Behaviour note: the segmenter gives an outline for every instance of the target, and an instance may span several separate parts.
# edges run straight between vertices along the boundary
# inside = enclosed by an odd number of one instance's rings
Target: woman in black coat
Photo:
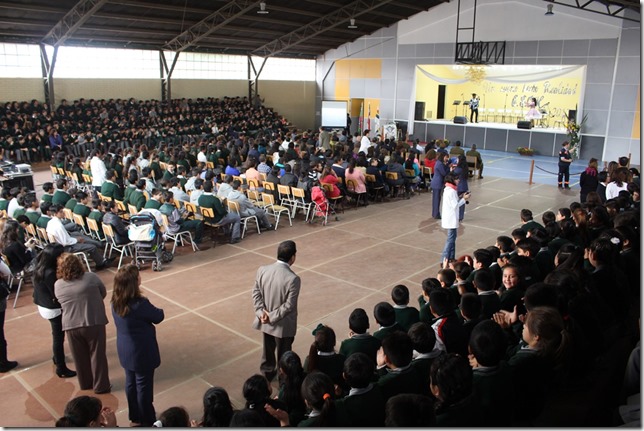
[[[34,303],[38,306],[38,310],[42,317],[49,320],[52,330],[53,348],[53,361],[56,366],[56,374],[62,378],[67,378],[76,376],[76,372],[67,368],[65,359],[64,346],[65,333],[62,329],[62,315],[61,306],[54,294],[54,285],[57,279],[56,275],[57,267],[57,259],[64,252],[64,247],[57,243],[52,243],[47,245],[39,254],[36,259],[36,263],[32,278],[34,289],[33,295]]]

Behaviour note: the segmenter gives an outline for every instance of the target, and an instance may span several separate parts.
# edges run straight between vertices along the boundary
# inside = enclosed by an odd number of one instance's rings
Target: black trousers
[[[62,314],[56,317],[49,320],[51,326],[52,334],[52,342],[53,357],[54,363],[58,369],[65,368],[66,364],[64,349],[65,332],[62,329]]]
[[[5,309],[0,310],[0,363],[5,363],[8,361],[7,356],[7,344],[4,333]],[[6,299],[0,301],[5,301],[6,305]]]
[[[265,375],[274,376],[277,372],[277,363],[285,351],[286,352],[291,350],[294,339],[294,337],[288,337],[280,338],[264,333],[263,334],[263,348],[262,361],[260,367],[260,371]],[[275,352],[277,348],[277,357],[276,359]]]
[[[476,117],[476,120],[474,121],[478,122],[478,108],[474,109],[471,109],[470,120],[470,122],[474,122],[473,118]]]
[[[570,165],[568,164],[562,165],[564,164],[559,164],[558,181],[558,186],[562,187],[562,179],[565,184],[566,187],[569,187],[569,169]]]

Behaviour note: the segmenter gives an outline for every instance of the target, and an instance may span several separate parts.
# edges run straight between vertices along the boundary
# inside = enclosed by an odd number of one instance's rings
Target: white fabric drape
[[[410,95],[409,100],[409,112],[407,124],[407,130],[408,134],[413,134],[414,128],[415,112],[416,90],[416,86],[418,70],[419,68],[417,67],[414,73],[414,78],[412,82],[412,86]]]
[[[500,74],[497,70],[496,75],[493,67],[489,68],[485,80],[498,83],[525,83],[550,79],[562,76],[578,70],[584,66],[571,66],[556,70],[538,71],[529,72],[523,71],[517,71],[511,74],[507,73]],[[458,79],[441,77],[425,70],[422,66],[418,65],[415,71],[420,71],[425,76],[442,84],[461,84],[469,81],[466,77]]]

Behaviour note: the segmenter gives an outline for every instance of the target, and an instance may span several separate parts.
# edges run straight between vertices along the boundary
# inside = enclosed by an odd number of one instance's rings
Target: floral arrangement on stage
[[[571,157],[579,159],[580,155],[580,139],[581,141],[580,132],[581,128],[585,123],[587,119],[587,114],[585,114],[582,119],[581,123],[577,123],[574,119],[566,119],[565,125],[569,139],[570,145],[569,151],[571,155]]]
[[[534,149],[526,147],[519,147],[518,146],[517,151],[520,155],[526,156],[530,156],[534,155],[535,151]]]

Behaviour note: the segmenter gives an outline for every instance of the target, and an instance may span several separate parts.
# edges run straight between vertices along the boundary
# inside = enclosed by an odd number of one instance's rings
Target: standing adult
[[[559,153],[559,161],[558,166],[559,170],[558,175],[558,188],[570,189],[569,184],[569,167],[573,160],[569,151],[570,143],[567,141],[563,141],[562,148]]]
[[[5,279],[9,278],[11,272],[8,266],[0,259],[0,277],[3,281],[0,281],[0,373],[4,373],[10,371],[18,366],[18,362],[8,360],[7,351],[7,343],[4,334],[4,327],[7,299],[10,289]]]
[[[322,127],[320,127],[319,130],[319,146],[325,150],[331,149],[330,148],[331,134]]]
[[[447,154],[442,152],[438,152],[433,174],[430,186],[432,190],[432,217],[435,219],[441,219],[440,205],[441,201],[441,194],[444,184],[444,178],[449,172],[449,168],[445,163],[445,159],[447,158]]]
[[[346,117],[346,134],[349,135],[350,135],[351,131],[351,126],[352,122],[351,117],[349,113],[347,113]]]
[[[117,350],[120,362],[125,371],[125,388],[128,404],[130,422],[149,427],[156,421],[156,415],[153,403],[154,370],[160,365],[160,355],[156,335],[155,325],[164,320],[164,311],[152,305],[148,299],[142,296],[140,288],[141,280],[139,271],[135,265],[126,265],[120,269],[115,276],[111,302],[112,306],[112,313],[117,332]]]
[[[455,259],[455,246],[459,224],[459,208],[466,204],[466,200],[471,196],[468,191],[459,199],[457,191],[459,180],[454,174],[450,173],[445,176],[445,189],[443,194],[441,210],[442,217],[441,222],[441,227],[447,230],[447,239],[441,257],[443,263],[447,260]]]
[[[359,152],[363,152],[367,154],[369,148],[372,144],[369,138],[370,129],[365,129],[363,133],[363,135],[360,141],[360,145]]]
[[[276,348],[278,360],[284,352],[291,350],[297,328],[297,304],[301,283],[300,278],[290,268],[296,260],[296,245],[294,241],[287,240],[279,244],[277,251],[277,262],[270,265],[260,267],[257,272],[255,284],[253,288],[252,295],[256,318],[253,323],[253,328],[263,332],[263,351],[260,370],[270,382],[277,375],[277,362],[275,354]]]
[[[90,168],[92,175],[92,185],[95,191],[96,192],[100,192],[102,185],[106,182],[106,177],[107,169],[104,162],[102,158],[102,154],[100,150],[93,150],[91,154]]]
[[[57,264],[57,259],[64,251],[64,247],[57,243],[50,243],[38,254],[32,278],[34,287],[33,297],[34,301],[38,308],[39,314],[44,318],[48,320],[51,326],[52,338],[53,361],[56,366],[56,373],[58,377],[64,378],[77,376],[75,372],[67,368],[64,350],[64,343],[65,333],[62,326],[62,313],[61,306],[54,293],[54,288],[56,280]]]
[[[69,253],[64,253],[58,258],[57,277],[54,287],[54,292],[62,309],[62,328],[66,333],[74,361],[76,366],[80,389],[85,390],[93,389],[96,394],[110,393],[111,389],[106,353],[106,326],[108,322],[103,301],[106,295],[106,287],[94,272],[86,272],[82,263],[76,255]]]
[[[580,186],[580,203],[585,204],[588,193],[596,191],[599,183],[598,176],[598,160],[595,158],[591,158],[585,171],[580,174],[580,178],[579,182]]]
[[[478,123],[478,111],[480,98],[475,94],[477,93],[472,93],[472,97],[469,102],[469,106],[471,111],[470,114],[470,122],[474,122]],[[476,118],[476,120],[475,121],[472,119]]]

